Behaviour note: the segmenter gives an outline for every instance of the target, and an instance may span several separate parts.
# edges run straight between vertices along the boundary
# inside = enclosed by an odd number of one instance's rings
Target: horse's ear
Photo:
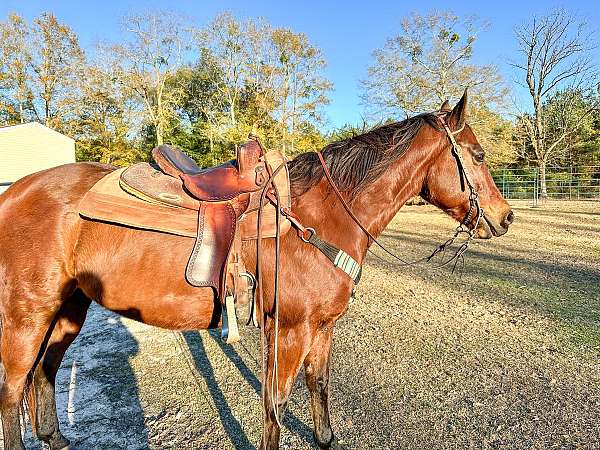
[[[466,88],[462,97],[452,110],[449,117],[448,121],[451,127],[456,130],[460,129],[464,126],[466,119],[467,113],[468,107],[467,109],[468,97],[467,90]]]
[[[448,100],[445,100],[440,107],[439,111],[442,112],[450,112],[452,109]]]

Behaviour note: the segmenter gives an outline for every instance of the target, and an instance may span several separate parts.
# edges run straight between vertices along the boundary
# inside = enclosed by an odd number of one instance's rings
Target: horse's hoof
[[[66,438],[61,435],[54,439],[49,443],[50,450],[69,450],[70,446],[70,441]]]
[[[346,450],[346,447],[341,444],[335,436],[327,443],[322,443],[317,440],[317,444],[320,449],[333,450]]]

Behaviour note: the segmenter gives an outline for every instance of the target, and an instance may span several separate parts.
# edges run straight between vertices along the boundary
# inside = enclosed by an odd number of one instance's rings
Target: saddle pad
[[[103,177],[86,193],[79,206],[79,214],[84,218],[137,228],[188,237],[196,238],[198,223],[198,210],[172,206],[163,203],[144,201],[124,191],[120,186],[119,181],[123,172],[128,169],[119,169]]]

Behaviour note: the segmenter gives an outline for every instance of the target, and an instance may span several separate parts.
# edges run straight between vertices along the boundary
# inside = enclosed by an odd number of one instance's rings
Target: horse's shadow
[[[92,305],[85,324],[80,335],[67,352],[57,375],[56,386],[56,401],[61,430],[71,441],[70,450],[99,449],[114,449],[147,450],[149,446],[147,429],[144,420],[144,412],[140,402],[137,379],[130,361],[139,351],[139,344],[118,316],[96,305]],[[32,436],[29,425],[25,437],[26,448],[39,448],[39,442]]]
[[[207,357],[206,346],[200,333],[195,331],[183,332],[184,338],[193,357],[196,368],[206,381],[209,392],[217,409],[222,424],[236,450],[254,449],[256,448],[249,440],[239,421],[234,415],[217,380],[213,366]],[[233,346],[224,343],[219,336],[219,330],[211,330],[208,334],[237,369],[244,379],[253,389],[259,398],[261,393],[261,382],[240,356]],[[290,431],[312,445],[312,430],[303,422],[289,411],[285,413],[284,424]],[[260,400],[257,400],[257,407],[260,407]]]

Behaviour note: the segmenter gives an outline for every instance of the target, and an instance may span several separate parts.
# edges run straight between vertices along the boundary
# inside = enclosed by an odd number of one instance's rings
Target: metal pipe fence
[[[582,166],[558,167],[546,167],[546,190],[548,198],[563,200],[593,200],[600,201],[600,166]],[[541,182],[538,167],[524,167],[522,168],[500,168],[492,170],[492,175],[496,184],[506,199],[531,199],[535,206],[541,197]]]

